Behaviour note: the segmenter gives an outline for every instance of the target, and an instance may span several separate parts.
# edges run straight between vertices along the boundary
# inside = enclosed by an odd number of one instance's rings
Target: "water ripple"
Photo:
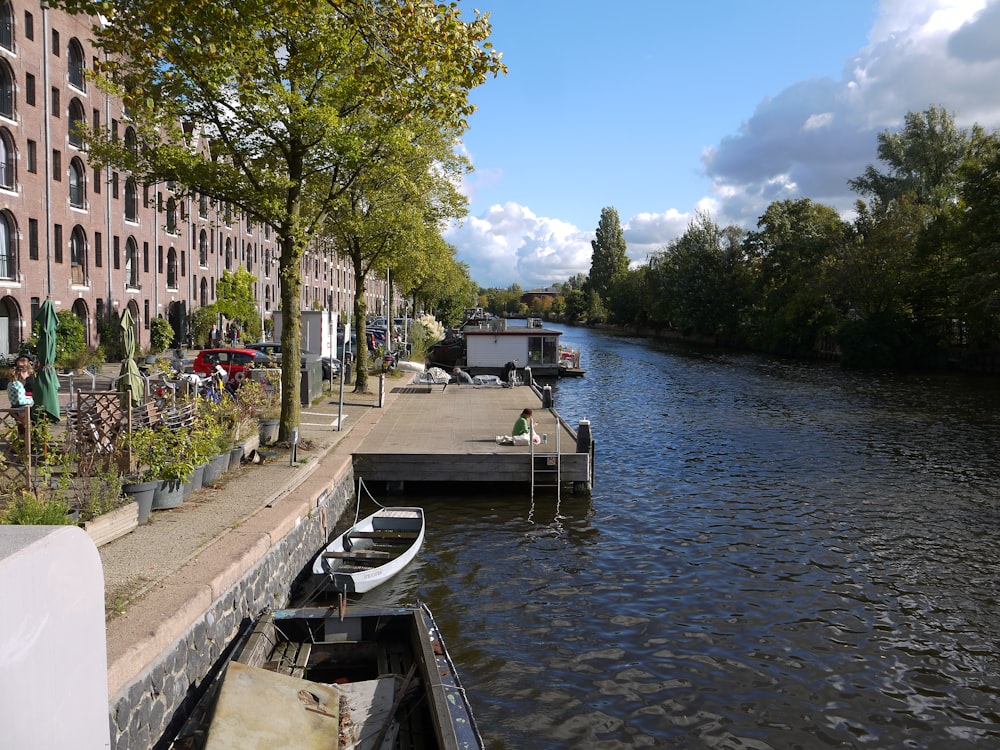
[[[753,356],[694,351],[569,328],[565,336],[585,351],[586,378],[557,383],[556,406],[571,422],[590,417],[597,446],[597,484],[591,498],[536,499],[533,505],[524,495],[421,498],[430,522],[422,561],[384,595],[428,600],[455,658],[490,748],[955,748],[1000,746],[1000,661],[997,657],[1000,550],[1000,464],[1000,392],[995,383],[961,378],[846,373],[833,366],[790,363]]]

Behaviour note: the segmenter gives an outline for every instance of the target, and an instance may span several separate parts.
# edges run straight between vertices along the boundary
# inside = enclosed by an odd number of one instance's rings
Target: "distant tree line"
[[[946,365],[950,351],[1000,353],[1000,136],[977,127],[957,129],[952,114],[933,106],[922,113],[908,113],[901,131],[880,133],[877,153],[885,171],[871,165],[849,185],[859,196],[852,221],[843,220],[835,209],[806,198],[772,202],[750,232],[735,226],[720,227],[707,213],[697,213],[683,235],[650,256],[645,264],[629,269],[617,211],[605,207],[597,230],[590,276],[573,278],[564,283],[561,315],[570,322],[595,324],[605,322],[660,330],[789,356],[806,357],[824,351],[837,353],[844,364],[859,367],[933,367]]]

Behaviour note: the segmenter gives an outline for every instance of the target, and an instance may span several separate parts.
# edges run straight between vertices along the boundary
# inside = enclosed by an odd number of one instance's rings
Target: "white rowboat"
[[[315,576],[328,579],[327,589],[342,595],[366,592],[387,581],[404,569],[416,556],[423,544],[425,529],[423,509],[418,507],[384,507],[363,519],[331,541],[317,557],[311,570]]]

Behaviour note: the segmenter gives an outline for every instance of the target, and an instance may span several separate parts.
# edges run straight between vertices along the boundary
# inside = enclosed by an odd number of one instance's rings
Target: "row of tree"
[[[820,350],[837,351],[845,364],[868,367],[940,366],[957,346],[969,352],[996,351],[1000,340],[1000,137],[981,128],[959,129],[950,113],[934,106],[924,112],[907,114],[902,130],[878,135],[878,156],[885,169],[869,165],[864,174],[848,183],[860,195],[853,220],[844,220],[835,209],[805,198],[771,203],[752,231],[716,224],[708,214],[699,213],[684,233],[635,269],[629,269],[621,226],[614,208],[604,209],[598,226],[589,278],[564,284],[566,317],[579,322],[610,322],[656,328],[792,356],[808,356]]]
[[[191,0],[56,0],[55,5],[94,16],[93,38],[103,55],[95,75],[98,85],[120,97],[139,136],[137,143],[124,142],[106,128],[84,134],[94,166],[113,165],[150,184],[165,184],[178,194],[205,195],[273,228],[277,237],[283,348],[294,352],[300,345],[300,267],[306,250],[325,246],[351,258],[354,267],[356,339],[363,340],[366,311],[363,293],[368,276],[391,274],[395,285],[417,298],[457,298],[472,287],[467,274],[441,236],[445,221],[464,215],[467,203],[457,187],[469,166],[455,146],[472,110],[469,91],[506,69],[489,41],[488,15],[463,20],[457,5],[422,0]],[[283,360],[281,434],[285,439],[299,420],[297,360]],[[361,346],[355,389],[367,389],[365,351]]]

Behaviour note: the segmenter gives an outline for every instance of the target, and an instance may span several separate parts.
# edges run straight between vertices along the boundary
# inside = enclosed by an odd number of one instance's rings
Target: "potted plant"
[[[0,524],[13,525],[68,525],[75,522],[68,513],[69,508],[62,496],[46,497],[27,490],[23,489],[14,491],[13,495],[0,499]]]
[[[210,469],[212,459],[218,455],[218,446],[221,430],[217,422],[201,411],[196,417],[188,436],[188,448],[191,458],[195,465],[190,484],[190,491],[197,490],[204,486],[214,484],[220,476]]]
[[[202,401],[193,431],[198,460],[206,461],[206,465],[203,471],[203,486],[213,486],[228,467],[230,454],[230,446],[222,418],[221,410],[212,402]]]
[[[234,428],[233,433],[233,440],[234,446],[232,452],[233,465],[237,465],[242,457],[245,445],[248,439],[254,440],[258,439],[254,432],[260,414],[269,401],[263,385],[251,375],[244,379],[236,393],[232,403]]]
[[[278,439],[280,424],[280,407],[274,406],[262,412],[258,420],[258,430],[259,442],[263,445],[273,443]]]
[[[149,520],[156,488],[160,481],[153,477],[147,466],[143,466],[139,457],[147,455],[150,448],[155,439],[154,431],[148,427],[139,427],[126,435],[129,449],[126,457],[128,462],[127,473],[123,480],[123,492],[136,501],[139,509],[139,525],[145,524]]]
[[[194,468],[191,455],[188,449],[188,439],[190,428],[160,428],[142,427],[132,432],[131,441],[133,455],[138,456],[139,468],[136,480],[143,483],[153,481],[157,483],[153,496],[152,509],[162,509],[176,507],[183,501],[184,485],[188,480]]]
[[[277,440],[279,431],[281,406],[280,401],[273,390],[269,391],[262,383],[255,383],[260,391],[256,413],[258,424],[258,436],[260,444],[268,444]]]

